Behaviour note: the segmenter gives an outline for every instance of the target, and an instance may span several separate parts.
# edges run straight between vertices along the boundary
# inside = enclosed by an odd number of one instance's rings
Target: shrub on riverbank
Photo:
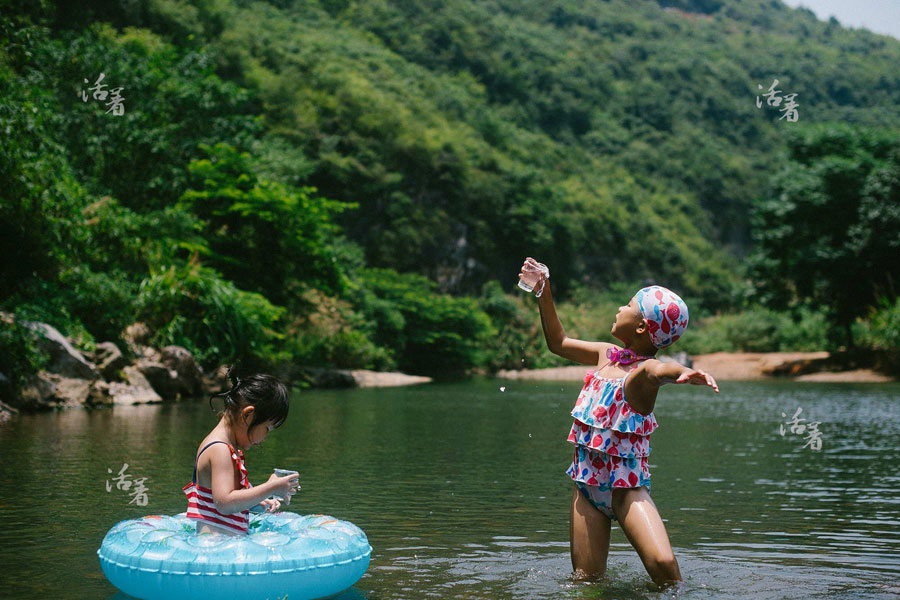
[[[796,317],[757,306],[752,306],[737,312],[694,317],[687,333],[679,343],[680,350],[693,354],[703,354],[715,352],[770,352],[834,350],[828,338],[827,317],[822,313],[803,309]]]
[[[388,348],[376,344],[373,340],[377,328],[375,320],[366,317],[364,313],[346,300],[329,296],[318,290],[309,288],[296,301],[303,307],[299,314],[292,316],[285,330],[286,344],[293,363],[298,365],[322,368],[347,368],[381,370],[389,371],[397,368],[394,353]]]
[[[179,267],[170,267],[153,274],[142,283],[138,301],[138,318],[147,323],[153,332],[151,343],[156,346],[177,345],[188,349],[204,368],[241,361],[248,366],[255,364],[260,366],[269,361],[276,362],[289,357],[282,349],[283,335],[278,332],[278,324],[286,309],[271,304],[263,295],[241,290],[210,268],[192,263]]]
[[[497,333],[485,343],[485,361],[482,367],[492,372],[502,369],[545,368],[557,366],[559,359],[550,353],[544,342],[539,313],[535,301],[524,294],[509,294],[504,292],[499,282],[491,281],[484,285],[478,301],[480,309],[486,313],[494,324]]]
[[[47,363],[47,357],[42,354],[38,348],[37,333],[33,330],[25,326],[13,314],[4,313],[0,315],[0,374],[6,377],[10,390],[19,390],[29,377],[33,375]],[[10,392],[0,385],[0,396]],[[0,400],[11,400],[1,396]]]
[[[859,338],[862,345],[877,350],[900,353],[900,298],[892,304],[885,299],[881,299],[878,309],[872,309],[867,320],[860,322]]]
[[[496,324],[479,306],[475,299],[436,293],[437,283],[417,274],[399,273],[390,269],[364,269],[359,272],[356,284],[355,301],[368,321],[374,324],[373,340],[378,345],[388,350],[399,369],[411,373],[438,376],[461,373],[468,369],[483,367],[489,359],[488,345],[497,335]]]

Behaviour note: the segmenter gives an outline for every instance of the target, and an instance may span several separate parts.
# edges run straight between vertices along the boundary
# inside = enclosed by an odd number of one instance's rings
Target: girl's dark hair
[[[288,415],[289,401],[289,391],[287,385],[275,377],[265,374],[255,374],[239,379],[234,373],[234,365],[228,371],[227,375],[234,387],[225,392],[212,395],[209,400],[210,408],[214,398],[221,397],[225,400],[223,413],[233,422],[241,410],[247,406],[255,407],[251,428],[256,425],[271,420],[276,428],[280,427]]]

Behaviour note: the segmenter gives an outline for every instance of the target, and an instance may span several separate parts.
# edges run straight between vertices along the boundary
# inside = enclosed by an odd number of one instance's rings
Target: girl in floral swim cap
[[[667,383],[705,385],[719,391],[714,378],[702,371],[655,359],[657,351],[674,343],[685,331],[689,318],[688,307],[677,294],[661,286],[649,286],[638,291],[627,304],[620,307],[611,330],[613,336],[622,342],[622,346],[603,342],[590,342],[567,337],[556,313],[549,284],[549,274],[545,271],[535,289],[542,290],[538,300],[544,334],[549,348],[553,353],[578,363],[596,366],[596,370],[588,372],[572,413],[574,420],[567,440],[574,445],[573,461],[566,472],[574,482],[570,526],[570,553],[576,576],[593,578],[605,573],[610,540],[611,520],[617,520],[629,541],[638,553],[648,573],[658,586],[683,580],[662,519],[650,495],[649,436],[658,426],[653,412],[659,387]],[[528,258],[521,272],[534,271],[534,261]]]

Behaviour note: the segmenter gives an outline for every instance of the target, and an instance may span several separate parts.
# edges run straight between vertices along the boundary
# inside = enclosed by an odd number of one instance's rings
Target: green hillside
[[[650,279],[681,291],[699,315],[743,306],[744,259],[751,250],[751,207],[775,189],[774,177],[790,158],[791,133],[821,122],[900,131],[900,41],[863,31],[851,31],[775,1],[404,1],[243,2],[234,0],[95,2],[87,7],[44,2],[5,2],[0,13],[0,128],[8,136],[2,151],[2,237],[1,309],[54,322],[85,339],[114,338],[135,316],[153,323],[161,341],[186,344],[209,363],[234,359],[288,360],[430,372],[449,362],[457,368],[510,366],[516,357],[495,358],[513,338],[542,357],[528,304],[502,296],[511,289],[523,257],[531,255],[550,265],[557,298],[579,302],[623,291]],[[117,118],[80,94],[103,72],[110,87],[124,86],[125,113]],[[788,123],[775,106],[756,107],[756,96],[777,78],[784,94],[797,93],[799,120]],[[582,335],[605,336],[595,323]]]

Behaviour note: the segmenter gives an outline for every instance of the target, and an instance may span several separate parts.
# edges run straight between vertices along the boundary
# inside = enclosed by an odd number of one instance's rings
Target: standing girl
[[[672,345],[683,333],[688,324],[688,308],[680,297],[664,287],[652,286],[641,289],[618,311],[611,332],[624,346],[601,342],[588,342],[567,337],[556,313],[549,287],[549,274],[545,272],[534,287],[541,289],[538,301],[544,334],[549,348],[554,354],[582,364],[596,365],[596,370],[588,373],[572,414],[574,421],[567,440],[575,445],[573,460],[567,472],[574,482],[570,527],[570,548],[573,567],[578,577],[595,577],[605,573],[610,540],[611,520],[617,520],[656,585],[682,581],[681,574],[664,525],[649,494],[650,482],[648,459],[650,451],[649,436],[658,426],[653,412],[659,388],[666,383],[708,385],[718,392],[716,381],[705,372],[654,359],[658,349]],[[535,272],[534,260],[528,258],[522,268],[522,274]]]
[[[272,474],[266,483],[254,488],[249,482],[244,461],[243,451],[264,441],[270,431],[277,428],[285,421],[288,411],[288,389],[280,380],[269,375],[257,374],[236,381],[230,391],[216,395],[224,397],[224,411],[218,424],[203,440],[196,455],[192,482],[183,487],[188,499],[187,517],[197,521],[197,533],[224,533],[234,535],[247,534],[249,527],[249,509],[254,506],[274,513],[280,506],[279,501],[268,497],[274,494],[284,498],[290,504],[290,495],[296,493],[298,475],[294,474],[282,477]]]

